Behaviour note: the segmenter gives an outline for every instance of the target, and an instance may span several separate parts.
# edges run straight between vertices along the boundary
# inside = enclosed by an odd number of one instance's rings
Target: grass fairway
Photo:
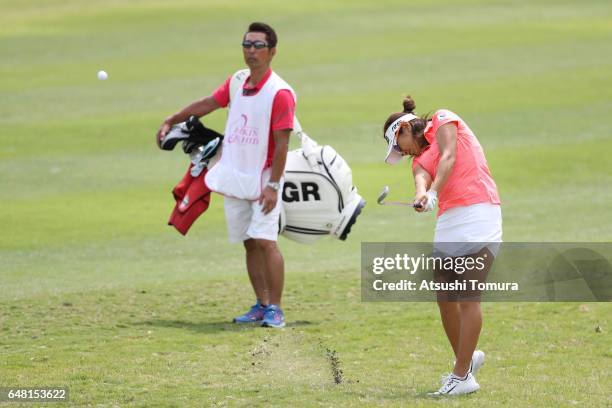
[[[409,166],[390,167],[383,164],[382,122],[410,92],[421,114],[444,106],[461,114],[480,138],[503,200],[504,241],[612,241],[612,74],[612,6],[609,1],[362,1],[258,2],[236,1],[0,0],[0,378],[0,387],[69,386],[71,406],[451,406],[492,407],[610,406],[612,307],[609,303],[484,303],[485,323],[480,345],[489,358],[478,378],[482,391],[464,398],[436,401],[424,395],[436,387],[439,375],[451,369],[452,358],[434,303],[364,303],[360,301],[360,242],[365,241],[428,241],[433,237],[434,216],[374,205],[381,186],[390,185],[396,199],[409,198],[413,192]],[[227,243],[221,197],[213,197],[212,207],[185,238],[165,225],[173,204],[169,192],[187,167],[184,155],[158,151],[152,138],[163,117],[213,89],[243,65],[239,41],[249,21],[268,21],[280,35],[274,67],[297,91],[300,122],[317,142],[334,146],[352,165],[355,183],[368,203],[346,242],[321,241],[308,247],[280,239],[286,265],[284,304],[289,326],[283,330],[236,327],[228,322],[253,302],[240,247]],[[226,112],[216,112],[204,123],[222,130]],[[110,73],[107,82],[95,79],[100,68]]]

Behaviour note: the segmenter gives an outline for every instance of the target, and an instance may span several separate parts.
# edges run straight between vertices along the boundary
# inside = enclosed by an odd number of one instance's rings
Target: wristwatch
[[[280,183],[279,182],[275,182],[269,181],[266,185],[276,191],[279,191],[280,187]]]

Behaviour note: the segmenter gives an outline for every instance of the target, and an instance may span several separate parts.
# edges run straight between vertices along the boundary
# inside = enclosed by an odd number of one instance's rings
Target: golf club
[[[377,200],[378,205],[384,205],[405,206],[409,206],[415,208],[422,208],[421,204],[415,204],[411,202],[397,201],[384,201],[387,196],[389,192],[389,187],[385,185]]]

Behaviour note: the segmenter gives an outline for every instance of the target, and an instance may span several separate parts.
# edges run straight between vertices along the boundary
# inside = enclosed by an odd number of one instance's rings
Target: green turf
[[[476,395],[448,401],[431,401],[424,396],[453,361],[433,304],[360,302],[360,241],[427,241],[433,237],[434,216],[374,206],[380,187],[390,184],[395,199],[408,199],[413,191],[409,166],[386,167],[380,127],[389,113],[400,109],[402,96],[411,93],[421,114],[444,106],[461,114],[480,138],[502,197],[505,241],[612,241],[612,123],[612,5],[607,1],[333,1],[287,2],[164,1],[0,0],[0,324],[0,386],[68,385],[73,406],[360,406],[610,406],[609,380],[612,370],[610,304],[484,304],[485,322],[481,345],[490,358],[478,379],[483,389]],[[234,327],[226,322],[249,306],[252,298],[239,246],[227,244],[221,199],[214,196],[212,207],[185,238],[165,225],[172,206],[170,191],[186,169],[184,155],[159,151],[152,142],[163,117],[212,90],[243,64],[239,42],[246,25],[253,20],[265,20],[277,29],[280,39],[274,67],[298,92],[298,115],[306,131],[318,142],[333,145],[352,165],[355,183],[368,203],[346,243],[326,240],[308,247],[280,239],[287,266],[285,298],[288,328],[280,331]],[[226,112],[215,113],[205,122],[222,130]],[[338,357],[343,383],[335,385],[330,362]],[[95,79],[100,68],[110,73],[107,82]]]

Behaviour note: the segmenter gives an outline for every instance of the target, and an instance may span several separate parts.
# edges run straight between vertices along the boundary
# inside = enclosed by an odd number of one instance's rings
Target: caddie
[[[234,323],[255,323],[270,327],[282,327],[286,324],[281,302],[284,280],[284,260],[277,244],[283,176],[287,154],[289,137],[294,123],[296,96],[292,88],[270,68],[271,62],[276,53],[277,36],[273,28],[264,23],[253,22],[243,37],[242,45],[244,60],[250,70],[250,74],[234,94],[230,95],[232,75],[210,95],[196,101],[164,120],[156,136],[158,145],[173,125],[186,120],[192,115],[201,117],[221,107],[229,108],[220,160],[209,169],[204,180],[212,191],[223,194],[228,235],[231,242],[243,242],[246,252],[246,264],[249,277],[256,296],[256,302],[248,312],[233,319]]]

